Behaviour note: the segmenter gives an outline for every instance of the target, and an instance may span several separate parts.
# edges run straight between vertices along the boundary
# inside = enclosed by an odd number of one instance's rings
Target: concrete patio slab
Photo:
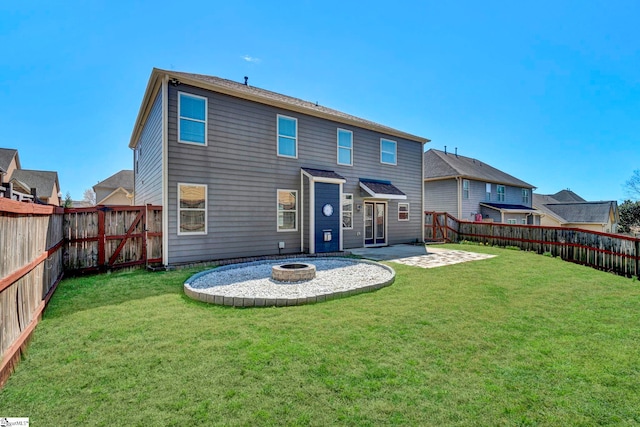
[[[374,248],[364,248],[350,249],[351,253],[362,257],[368,259],[379,261],[389,261],[424,268],[431,268],[491,258],[495,256],[464,251],[430,247],[425,245],[411,245],[405,244]]]

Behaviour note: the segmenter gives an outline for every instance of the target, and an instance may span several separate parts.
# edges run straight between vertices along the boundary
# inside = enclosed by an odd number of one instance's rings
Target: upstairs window
[[[505,200],[505,186],[503,185],[497,185],[497,201],[502,202],[506,201]]]
[[[491,199],[491,185],[490,183],[486,183],[486,201],[490,201]]]
[[[190,235],[207,234],[207,226],[206,222],[207,212],[207,186],[196,184],[182,184],[181,182],[178,186],[178,196],[179,200],[178,209],[178,235]]]
[[[342,229],[353,229],[353,194],[342,194]]]
[[[351,166],[353,163],[353,133],[350,131],[341,129],[337,129],[337,163],[341,165],[347,165]]]
[[[522,189],[522,203],[526,206],[530,205],[529,204],[529,190],[527,189]]]
[[[297,190],[277,190],[277,231],[297,231]]]
[[[465,179],[463,179],[463,198],[465,199],[469,199],[469,180]]]
[[[285,116],[279,115],[277,117],[277,132],[278,136],[277,147],[277,156],[297,158],[297,119]]]
[[[207,99],[203,97],[179,92],[178,101],[179,120],[178,121],[178,142],[185,143],[203,145],[207,145],[206,131],[207,127]]]
[[[381,139],[380,146],[380,159],[381,163],[385,164],[396,165],[397,163],[397,145],[396,141]]]

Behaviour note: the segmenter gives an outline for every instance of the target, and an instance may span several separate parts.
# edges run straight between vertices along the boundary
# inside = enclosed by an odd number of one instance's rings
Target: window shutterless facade
[[[178,183],[178,235],[202,235],[207,234],[207,185],[201,184],[194,184]]]
[[[178,142],[199,145],[207,145],[207,98],[189,94],[178,92]]]
[[[491,199],[491,185],[490,183],[486,183],[486,201],[490,201]]]
[[[463,179],[463,198],[465,199],[469,199],[469,180],[465,179]]]
[[[343,193],[342,198],[342,229],[353,229],[353,194]]]
[[[409,203],[398,203],[398,221],[409,221],[410,217],[409,216]]]
[[[385,139],[380,139],[380,162],[384,164],[397,165],[397,145],[396,141],[389,140]]]
[[[277,115],[277,155],[283,157],[297,158],[297,119],[281,115]]]
[[[517,220],[515,219],[507,219],[507,224],[517,224]]]
[[[297,231],[298,225],[298,221],[297,190],[278,190],[277,191],[277,232]]]
[[[341,129],[337,129],[337,163],[341,165],[353,165],[353,132],[347,130]]]
[[[522,202],[525,206],[529,204],[529,190],[527,189],[522,189]]]
[[[497,185],[497,201],[502,202],[506,201],[505,200],[505,186],[503,185]]]

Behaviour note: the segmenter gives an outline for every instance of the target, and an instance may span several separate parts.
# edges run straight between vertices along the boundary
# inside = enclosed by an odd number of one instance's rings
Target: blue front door
[[[340,228],[341,224],[340,213],[340,185],[338,184],[315,182],[315,198],[314,202],[315,230],[314,234],[315,242],[315,253],[335,252],[340,250]]]

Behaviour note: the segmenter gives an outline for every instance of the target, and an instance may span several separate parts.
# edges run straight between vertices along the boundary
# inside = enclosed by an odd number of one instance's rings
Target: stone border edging
[[[394,269],[383,264],[369,260],[338,257],[323,257],[323,259],[331,259],[348,261],[354,263],[365,263],[384,268],[392,274],[391,278],[385,281],[356,288],[332,293],[316,295],[311,297],[295,298],[261,298],[233,297],[211,294],[202,293],[190,286],[191,283],[200,277],[218,271],[222,271],[264,264],[272,264],[274,260],[257,261],[223,266],[201,272],[190,277],[183,285],[184,291],[186,295],[195,300],[211,304],[236,307],[278,307],[293,306],[317,303],[373,291],[389,286],[394,283],[396,274]],[[304,259],[314,260],[318,258],[312,257],[305,257]],[[302,258],[297,257],[292,259],[299,260]]]

